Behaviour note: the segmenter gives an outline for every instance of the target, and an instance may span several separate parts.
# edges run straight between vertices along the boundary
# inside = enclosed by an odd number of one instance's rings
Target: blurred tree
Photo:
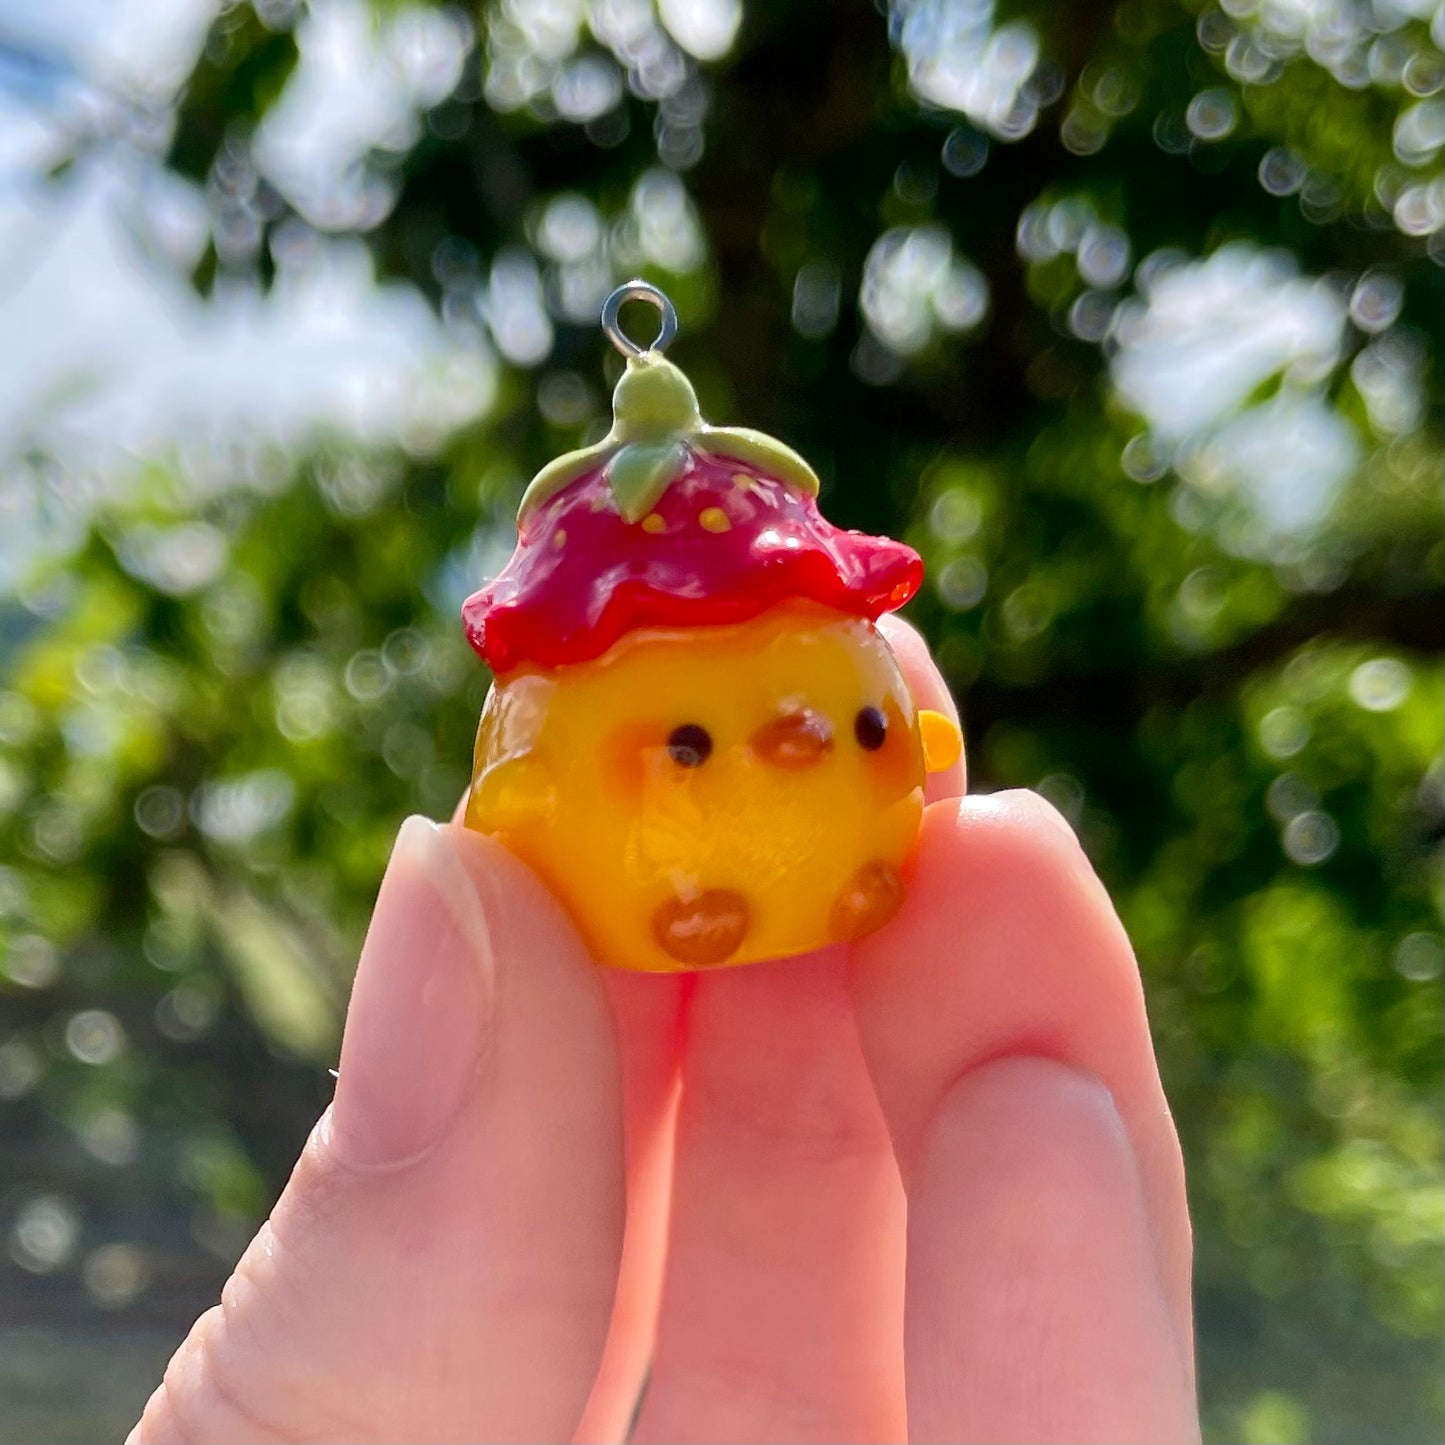
[[[194,279],[208,293],[279,287],[361,235],[382,276],[423,291],[486,383],[473,420],[455,430],[419,425],[399,449],[331,439],[292,459],[240,438],[219,480],[174,457],[128,479],[41,561],[6,612],[0,752],[0,1111],[10,1172],[11,1278],[117,1307],[194,1279],[197,1257],[154,1222],[188,1209],[199,1243],[226,1258],[265,1209],[324,1095],[348,973],[396,822],[411,808],[446,814],[461,791],[485,679],[455,625],[459,599],[507,554],[510,512],[533,469],[605,424],[600,298],[634,271],[668,288],[683,318],[675,356],[697,381],[707,415],[773,431],[815,460],[836,521],[910,536],[927,556],[932,587],[914,606],[965,712],[975,786],[1037,786],[1071,818],[1119,903],[1141,956],[1165,1078],[1191,1165],[1205,1425],[1215,1440],[1433,1440],[1441,1430],[1441,746],[1440,263],[1445,257],[1445,12],[1421,0],[1137,0],[1070,6],[968,0],[739,4],[734,0],[506,0],[482,8],[259,0],[222,9],[175,113],[167,163],[206,192],[212,221]],[[304,129],[297,107],[342,84],[338,63],[390,97],[343,124]],[[39,497],[65,495],[65,478],[38,454],[10,467]]]

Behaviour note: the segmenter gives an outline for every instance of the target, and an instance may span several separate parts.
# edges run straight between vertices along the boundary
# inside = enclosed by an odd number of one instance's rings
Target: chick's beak
[[[831,726],[827,719],[814,711],[805,709],[776,717],[758,729],[752,736],[750,744],[755,754],[765,762],[786,770],[799,770],[817,763],[833,748],[833,735]]]
[[[959,727],[952,719],[941,713],[930,709],[920,709],[918,715],[920,733],[924,752],[926,772],[931,774],[945,771],[957,762],[962,752],[962,737]]]

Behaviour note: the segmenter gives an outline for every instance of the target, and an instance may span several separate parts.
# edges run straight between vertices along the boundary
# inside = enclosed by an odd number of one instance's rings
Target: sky
[[[401,2],[377,11],[364,0],[311,0],[297,30],[300,62],[256,134],[246,163],[284,194],[296,214],[271,241],[278,279],[268,294],[232,285],[203,300],[188,279],[214,224],[203,193],[159,164],[170,132],[169,103],[189,72],[217,6],[210,0],[0,0],[0,326],[12,363],[0,369],[0,521],[16,517],[13,459],[28,452],[54,457],[66,476],[122,477],[150,459],[177,456],[203,469],[237,440],[295,448],[326,434],[426,452],[491,405],[500,365],[544,366],[555,336],[540,280],[545,268],[567,320],[592,315],[611,284],[651,262],[682,271],[706,263],[706,245],[679,174],[661,164],[639,178],[622,219],[604,217],[581,195],[553,197],[536,223],[536,249],[505,247],[475,284],[485,327],[444,322],[413,288],[377,281],[365,244],[342,235],[387,212],[393,182],[365,159],[375,147],[403,152],[417,137],[424,112],[449,94],[476,39],[462,13]],[[1197,489],[1238,494],[1255,513],[1264,545],[1309,536],[1326,518],[1368,442],[1328,399],[1332,377],[1345,362],[1346,319],[1373,341],[1349,364],[1377,432],[1406,430],[1422,405],[1408,341],[1389,331],[1399,307],[1399,279],[1381,273],[1327,281],[1298,274],[1290,256],[1236,243],[1203,257],[1131,255],[1126,232],[1095,214],[1086,196],[1035,201],[1018,220],[1018,257],[1026,265],[1071,253],[1087,287],[1068,319],[1082,339],[1110,338],[1114,389],[1147,429],[1153,451]],[[522,108],[543,85],[556,112],[580,118],[617,103],[623,80],[652,98],[676,96],[695,62],[718,58],[733,44],[743,10],[736,0],[500,0],[486,49],[486,98],[500,110]],[[1026,21],[997,22],[994,0],[891,0],[887,28],[918,98],[972,120],[981,154],[943,160],[969,166],[1039,124],[1039,37]],[[939,332],[972,332],[988,324],[989,282],[940,225],[885,230],[867,257],[856,302],[878,345],[870,381],[890,385]],[[794,323],[807,335],[833,328],[840,308],[838,271],[801,270],[793,292]],[[1312,0],[1270,0],[1263,13],[1279,45],[1299,47],[1324,13]],[[1445,145],[1445,106],[1417,108],[1396,150]],[[1191,126],[1221,136],[1238,119],[1213,90],[1194,97]],[[23,527],[0,526],[0,587],[23,560]],[[46,170],[76,150],[82,159],[57,181]],[[292,0],[256,0],[260,13],[285,11]],[[1095,144],[1067,131],[1060,136],[1072,150]],[[1388,0],[1404,13],[1425,0]],[[1275,377],[1276,395],[1251,401]]]
[[[215,8],[205,0],[0,0],[0,330],[23,365],[0,367],[0,458],[34,443],[69,466],[111,468],[244,431],[288,445],[336,429],[370,442],[401,440],[423,449],[488,404],[495,377],[489,352],[449,334],[423,299],[408,288],[377,284],[364,246],[298,225],[281,250],[278,283],[268,296],[237,289],[203,301],[187,279],[208,233],[204,196],[160,167],[165,104],[189,71]],[[404,140],[418,112],[454,86],[465,39],[404,9],[388,31],[374,34],[354,0],[325,0],[302,33],[303,63],[257,142],[258,157],[305,214],[356,206],[357,157],[383,135]],[[82,159],[60,182],[45,179],[45,168],[71,148],[77,132],[98,137],[81,148]]]

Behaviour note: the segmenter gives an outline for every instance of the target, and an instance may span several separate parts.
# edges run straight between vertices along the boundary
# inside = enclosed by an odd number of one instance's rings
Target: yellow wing
[[[489,833],[517,831],[531,824],[548,821],[552,817],[556,803],[555,785],[546,765],[532,753],[503,759],[489,767],[473,782],[466,810],[466,825],[476,830]]]

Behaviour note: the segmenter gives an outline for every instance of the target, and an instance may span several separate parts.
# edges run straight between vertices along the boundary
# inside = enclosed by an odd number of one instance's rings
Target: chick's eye
[[[860,746],[869,751],[875,751],[882,747],[886,739],[887,729],[887,720],[885,715],[879,708],[870,705],[863,708],[856,715],[854,725],[855,736]]]
[[[668,737],[668,751],[673,760],[681,766],[690,768],[699,766],[706,761],[712,750],[712,740],[706,729],[696,724],[684,724],[675,728]]]

